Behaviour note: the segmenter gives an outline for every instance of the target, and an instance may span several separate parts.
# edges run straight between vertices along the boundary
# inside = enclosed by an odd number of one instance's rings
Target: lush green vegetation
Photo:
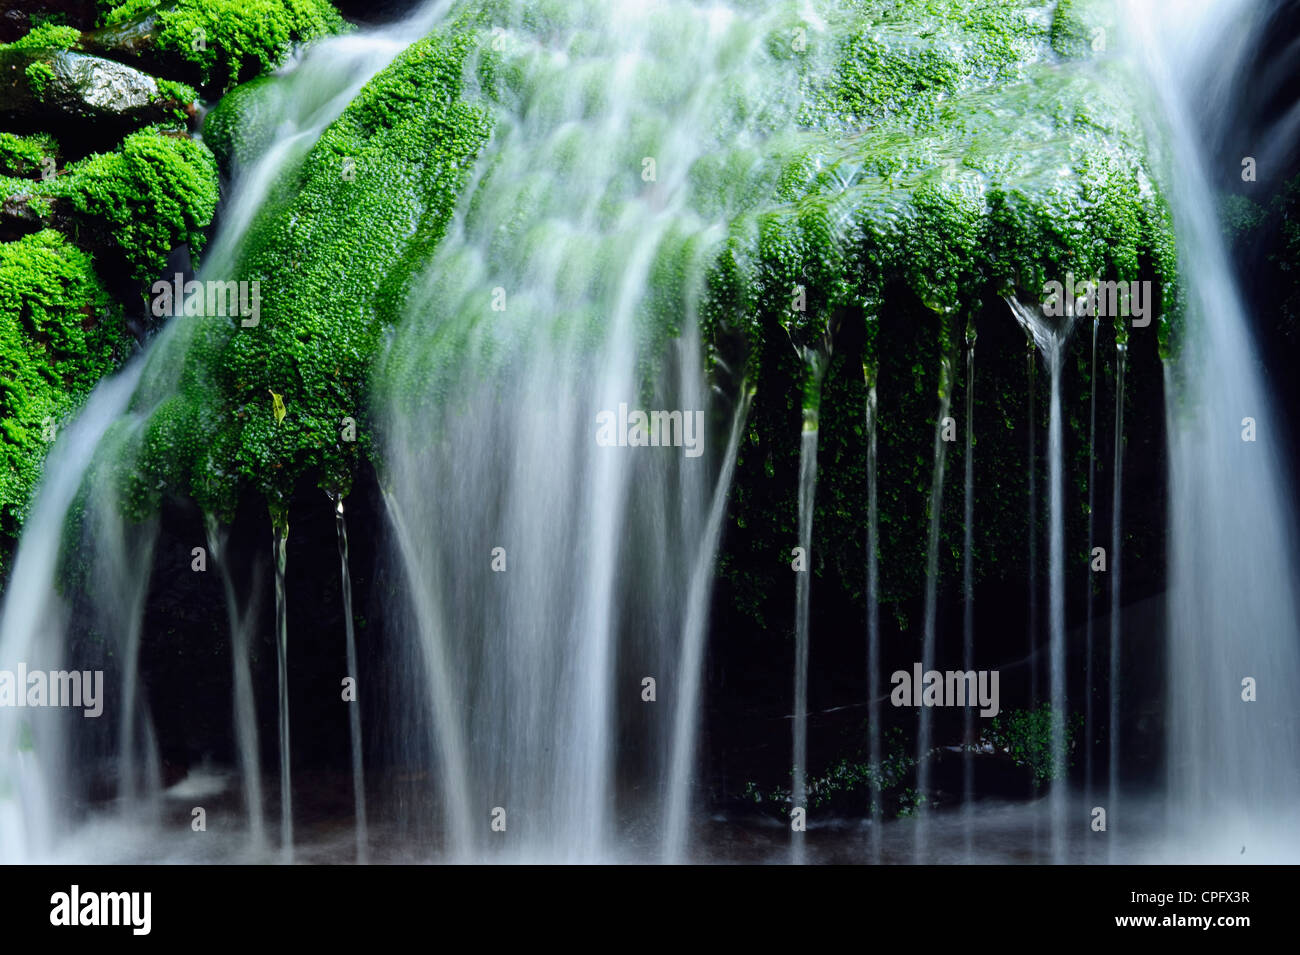
[[[181,0],[165,3],[154,0],[127,0],[123,3],[106,4],[101,22],[110,28],[151,16],[155,56],[173,62],[179,75],[205,89],[221,92],[281,65],[294,46],[343,30],[346,24],[326,0]]]
[[[134,345],[123,324],[121,305],[113,303],[95,273],[90,257],[57,233],[46,230],[0,245],[0,433],[0,533],[16,538],[47,450],[63,421],[76,409],[99,378],[113,369]]]

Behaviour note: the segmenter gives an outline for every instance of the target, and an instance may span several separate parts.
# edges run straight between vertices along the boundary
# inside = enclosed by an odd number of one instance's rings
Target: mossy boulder
[[[20,136],[6,132],[0,132],[0,176],[23,178],[38,178],[48,169],[57,168],[59,148],[55,139],[49,134],[36,134],[28,136]]]
[[[129,501],[134,512],[148,512],[164,489],[190,495],[211,512],[229,515],[242,489],[255,488],[280,512],[297,479],[309,474],[330,490],[346,490],[370,430],[362,425],[355,443],[344,436],[345,418],[364,422],[366,382],[385,326],[395,320],[409,281],[441,236],[490,128],[487,111],[461,100],[464,65],[475,41],[467,34],[447,30],[416,42],[366,87],[299,164],[278,182],[251,228],[229,279],[260,283],[260,321],[246,328],[229,319],[193,318],[178,392],[154,413],[141,446]],[[277,396],[285,411],[277,415]]]
[[[804,23],[794,5],[767,45],[774,63],[803,94],[798,105],[770,104],[759,114],[738,97],[735,121],[768,135],[762,145],[729,143],[724,121],[717,146],[692,171],[690,204],[730,220],[729,236],[712,251],[667,240],[654,272],[663,277],[645,311],[647,351],[675,333],[689,261],[706,258],[705,338],[714,359],[741,340],[760,402],[810,404],[806,358],[820,349],[828,361],[846,323],[873,342],[881,310],[917,305],[930,316],[913,410],[932,420],[940,393],[952,391],[950,366],[970,315],[988,299],[1015,292],[1037,302],[1046,280],[1075,275],[1154,280],[1166,293],[1162,313],[1174,312],[1172,235],[1166,211],[1146,172],[1141,129],[1117,93],[1126,80],[1115,64],[1071,61],[1055,50],[1053,17],[1041,4],[959,0],[931,0],[902,9],[885,1],[846,5],[829,24]],[[296,479],[309,472],[331,487],[345,486],[365,440],[352,445],[339,439],[343,418],[364,419],[367,376],[383,327],[394,319],[412,277],[436,246],[499,104],[523,96],[535,63],[527,44],[494,49],[492,28],[572,36],[571,47],[589,52],[604,41],[582,33],[574,12],[557,3],[518,8],[490,3],[466,6],[372,82],[297,168],[275,187],[230,278],[262,283],[262,320],[257,330],[219,321],[199,336],[178,430],[197,457],[167,453],[169,474],[208,506],[227,511],[238,486],[255,487],[279,508]],[[223,155],[253,155],[265,136],[257,115],[262,90],[250,86],[214,111],[207,134]],[[657,132],[649,121],[627,145],[628,156],[650,155]],[[928,463],[909,459],[899,486],[928,486]],[[679,82],[646,66],[646,91]],[[791,377],[795,390],[764,392],[769,370],[775,383]],[[438,343],[431,361],[455,362],[455,349]],[[779,519],[758,549],[783,539]],[[804,28],[805,48],[788,48],[792,31]],[[275,394],[288,411],[281,421],[272,412]],[[804,289],[803,308],[790,308],[795,288]],[[604,260],[592,249],[592,270]]]
[[[152,129],[131,134],[114,151],[91,155],[60,170],[58,175],[34,180],[0,177],[0,198],[7,202],[19,201],[34,208],[39,224],[67,222],[76,229],[76,239],[103,258],[103,268],[110,271],[124,266],[129,280],[145,285],[160,273],[171,250],[185,243],[195,253],[201,252],[217,201],[216,162],[206,148],[180,131]]]
[[[116,367],[135,345],[124,326],[121,306],[113,303],[96,274],[91,258],[54,231],[43,231],[14,241],[0,243],[0,430],[5,438],[0,444],[0,538],[15,539],[41,471],[44,455],[60,427],[102,376]]]
[[[0,48],[0,123],[12,131],[45,131],[75,145],[108,146],[129,132],[154,124],[188,118],[193,113],[193,92],[182,85],[161,83],[147,73],[102,57],[43,47],[23,47],[20,43]]]
[[[113,56],[141,60],[157,73],[192,84],[215,95],[281,66],[295,45],[344,31],[348,25],[326,0],[178,0],[172,3],[155,0],[130,0],[105,5],[101,29],[87,37],[87,45]]]

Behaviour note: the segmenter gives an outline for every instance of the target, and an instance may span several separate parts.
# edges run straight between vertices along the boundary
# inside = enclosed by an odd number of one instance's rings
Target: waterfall
[[[1221,86],[1239,64],[1223,52],[1242,57],[1248,39],[1261,28],[1268,5],[1257,0],[1183,0],[1159,5],[1129,3],[1137,49],[1163,109],[1171,151],[1179,163],[1168,171],[1168,193],[1179,235],[1181,273],[1186,283],[1186,317],[1167,390],[1170,489],[1168,622],[1169,700],[1167,766],[1171,838],[1208,861],[1293,859],[1300,830],[1295,810],[1300,801],[1300,728],[1294,714],[1295,687],[1300,686],[1300,637],[1295,589],[1299,576],[1294,548],[1295,516],[1283,475],[1281,427],[1261,377],[1258,354],[1220,232],[1203,141],[1228,141],[1236,113]]]
[[[796,574],[796,626],[794,684],[793,741],[793,776],[790,808],[807,810],[806,787],[807,755],[807,690],[809,655],[810,593],[813,568],[812,557],[812,530],[817,468],[818,429],[816,413],[805,408],[800,447],[798,497],[798,540],[806,567]],[[805,856],[804,831],[795,829],[792,833],[792,862],[803,863]]]
[[[927,557],[921,671],[927,673],[935,669],[937,599],[941,518],[947,443],[943,439],[943,432],[950,407],[952,379],[951,359],[945,354],[941,359],[939,382],[939,408],[935,426],[932,484],[929,502]],[[929,756],[932,746],[932,709],[923,705],[920,710],[917,749],[917,813],[914,858],[917,863],[924,862],[928,848],[928,821],[927,817],[931,769]]]
[[[1085,794],[1088,805],[1092,807],[1093,777],[1094,720],[1093,715],[1094,667],[1093,576],[1091,552],[1094,545],[1094,528],[1096,460],[1095,456],[1097,371],[1096,358],[1097,339],[1100,319],[1093,317],[1089,372],[1090,391],[1089,404],[1087,539],[1089,554],[1087,572],[1088,576],[1085,594],[1085,714],[1084,729],[1085,751]]]
[[[65,521],[90,467],[96,447],[125,410],[143,370],[138,358],[118,375],[99,384],[75,421],[61,432],[45,463],[45,476],[26,523],[27,531],[17,552],[0,620],[0,668],[12,670],[21,662],[33,669],[58,669],[63,663],[64,650],[60,640],[70,612],[56,584]],[[43,859],[55,846],[58,833],[67,826],[66,809],[56,794],[66,790],[71,767],[63,765],[62,756],[66,751],[64,724],[50,711],[0,707],[0,779],[7,783],[0,796],[0,860],[8,863]]]
[[[975,329],[973,321],[968,322],[966,333],[965,435],[964,458],[963,543],[962,565],[963,569],[963,669],[968,672],[974,671],[974,599],[973,584],[974,468],[973,450],[974,440],[973,418],[975,359]],[[974,830],[973,825],[974,769],[973,749],[976,744],[975,713],[974,708],[968,707],[964,710],[962,784],[965,845],[968,861],[973,855]]]
[[[1051,839],[1053,860],[1058,863],[1064,862],[1066,767],[1065,717],[1066,707],[1065,654],[1063,433],[1060,388],[1063,340],[1056,340],[1048,353],[1050,376],[1049,447],[1049,487],[1050,565],[1049,594],[1051,645],[1051,740],[1053,781],[1051,793],[1052,822]]]
[[[1119,830],[1122,819],[1119,811],[1120,757],[1120,709],[1122,685],[1121,660],[1122,616],[1121,597],[1123,465],[1125,372],[1126,368],[1126,344],[1117,342],[1115,371],[1116,393],[1114,435],[1114,460],[1112,501],[1110,630],[1108,744],[1108,854],[1111,859],[1115,857]]]
[[[1043,355],[1049,372],[1048,487],[1049,519],[1049,622],[1050,642],[1049,679],[1052,788],[1050,794],[1050,850],[1053,861],[1059,864],[1065,861],[1067,771],[1066,698],[1064,493],[1064,440],[1060,390],[1063,353],[1072,325],[1074,309],[1068,306],[1059,324],[1051,321],[1038,307],[1027,306],[1014,297],[1008,297],[1007,301],[1014,315]]]
[[[674,863],[685,861],[697,735],[703,653],[708,621],[708,600],[712,590],[714,566],[740,441],[753,395],[749,385],[742,385],[741,399],[737,402],[721,470],[716,481],[705,530],[692,572],[678,671],[683,682],[675,703],[664,830],[665,862]]]
[[[278,729],[280,770],[281,850],[284,861],[293,861],[293,829],[288,672],[288,634],[285,583],[286,556],[288,525],[276,519],[272,531],[272,554],[275,578],[275,614],[276,624]]]
[[[254,851],[260,851],[265,844],[263,795],[257,718],[250,663],[250,646],[253,628],[257,618],[258,602],[255,597],[241,614],[226,548],[226,540],[214,515],[205,515],[205,525],[209,551],[216,563],[222,580],[231,646],[233,710],[237,756],[249,829],[249,842]]]
[[[879,563],[877,427],[877,361],[864,359],[864,374],[867,391],[865,403],[868,495],[866,556],[867,562],[866,589],[867,611],[867,657],[869,716],[869,764],[877,775],[877,788],[872,792],[870,850],[872,863],[879,863],[881,856],[881,829],[883,821],[883,751],[880,718],[881,660],[879,610]]]
[[[341,586],[345,631],[347,674],[353,681],[353,689],[359,694],[359,680],[355,628],[352,609],[352,583],[349,565],[347,532],[342,494],[334,494],[335,520],[340,562]],[[360,708],[359,695],[354,695],[349,705],[349,718],[357,855],[357,861],[363,863],[368,860],[368,842]]]
[[[438,578],[428,563],[427,546],[420,547],[410,532],[398,504],[390,492],[384,491],[384,501],[388,518],[407,578],[407,591],[412,601],[412,615],[421,628],[417,645],[420,651],[416,663],[429,690],[429,708],[435,725],[445,728],[436,735],[447,832],[444,848],[453,860],[465,859],[472,836],[470,817],[469,777],[464,735],[457,731],[457,715],[461,704],[451,677],[450,654],[436,610],[442,598],[434,587],[415,586],[412,578],[435,582]]]
[[[730,214],[692,180],[692,167],[703,155],[767,136],[729,106],[787,77],[765,48],[776,13],[672,1],[648,7],[630,2],[590,5],[573,14],[584,39],[580,54],[567,36],[534,33],[526,4],[503,4],[498,24],[520,80],[493,109],[494,135],[427,267],[414,280],[407,304],[376,368],[374,385],[391,549],[411,593],[396,621],[395,667],[431,677],[395,703],[394,747],[417,765],[437,763],[445,810],[465,814],[465,849],[511,860],[602,861],[666,831],[668,857],[686,854],[700,680],[708,584],[699,568],[714,548],[711,514],[730,474],[728,430],[709,382],[696,309]],[[615,748],[617,727],[636,727],[638,746]],[[656,326],[671,301],[671,336]],[[616,786],[623,777],[646,781],[642,786]],[[438,678],[459,698],[439,693]]]

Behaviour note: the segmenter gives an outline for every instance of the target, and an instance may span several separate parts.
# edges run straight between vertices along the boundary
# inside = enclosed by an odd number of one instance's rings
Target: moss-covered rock
[[[52,164],[57,165],[59,149],[57,143],[50,134],[36,134],[28,136],[19,136],[6,132],[0,132],[0,176],[26,178],[37,178]]]
[[[296,45],[345,30],[346,23],[326,0],[178,0],[172,3],[155,0],[130,0],[104,5],[103,27],[87,41],[94,47],[119,56],[140,58],[160,73],[186,81],[211,92],[221,92],[280,66]]]
[[[90,257],[55,232],[43,231],[12,242],[0,243],[0,428],[4,439],[0,444],[0,538],[15,538],[41,470],[44,455],[62,421],[75,410],[101,376],[116,367],[134,344],[124,327],[121,306],[113,304],[95,272]]]
[[[25,48],[20,43],[0,49],[0,122],[15,131],[48,131],[70,145],[91,144],[91,148],[109,146],[127,133],[154,124],[188,118],[193,109],[195,92],[181,84],[161,83],[148,74],[110,59],[43,47]]]
[[[89,248],[111,252],[103,264],[106,269],[124,265],[131,280],[145,284],[158,275],[172,249],[186,243],[195,254],[202,249],[218,198],[215,162],[209,151],[183,133],[153,128],[129,135],[116,151],[93,155],[69,165],[56,176],[34,180],[0,177],[0,200],[22,199],[26,203],[42,204],[48,213],[58,201],[65,201],[86,233],[74,237]]]
[[[460,99],[464,63],[475,42],[468,34],[447,31],[416,42],[364,89],[297,167],[276,186],[249,233],[233,279],[260,283],[260,319],[256,327],[239,327],[229,319],[203,319],[187,351],[179,392],[155,412],[146,433],[130,502],[137,513],[156,507],[161,487],[190,494],[213,513],[230,514],[241,488],[255,488],[280,510],[298,477],[309,473],[330,489],[346,489],[369,429],[359,428],[357,443],[344,437],[345,418],[364,419],[366,384],[384,326],[394,320],[409,281],[440,238],[490,128],[487,112]],[[286,412],[281,420],[273,405],[278,394]]]

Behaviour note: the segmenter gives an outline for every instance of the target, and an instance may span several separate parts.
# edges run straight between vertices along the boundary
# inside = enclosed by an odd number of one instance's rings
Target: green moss
[[[346,23],[326,0],[185,0],[165,5],[147,0],[131,0],[108,9],[101,21],[108,26],[126,23],[155,11],[153,23],[156,56],[177,58],[189,78],[204,88],[221,91],[281,66],[295,44],[305,43],[346,29]]]
[[[0,246],[0,430],[5,438],[0,444],[0,534],[15,538],[41,470],[44,455],[61,422],[77,407],[100,377],[115,367],[133,344],[125,330],[120,307],[112,304],[95,273],[90,258],[57,233],[46,230]]]
[[[171,118],[180,123],[188,123],[189,111],[199,99],[199,93],[192,87],[186,84],[164,79],[157,79],[160,101],[176,104]]]
[[[80,40],[81,34],[76,28],[60,25],[47,21],[33,27],[27,34],[10,44],[0,44],[0,51],[13,50],[64,50],[70,48]]]
[[[29,64],[25,70],[25,75],[29,88],[38,99],[44,98],[51,84],[55,82],[56,76],[51,66],[43,61],[38,61]]]
[[[160,486],[193,495],[208,511],[229,515],[241,489],[254,488],[280,513],[298,477],[311,473],[330,490],[346,490],[359,453],[370,441],[365,412],[366,384],[384,326],[394,322],[410,281],[441,237],[475,158],[490,130],[487,112],[460,101],[463,63],[476,42],[467,34],[436,34],[414,44],[363,90],[305,157],[275,188],[249,232],[233,279],[260,283],[260,324],[247,329],[226,318],[190,319],[178,393],[152,414],[129,482],[129,507],[141,514],[155,507]],[[343,418],[361,421],[356,444],[341,439]],[[271,392],[282,396],[286,416],[277,422]]]
[[[1015,764],[1028,770],[1035,785],[1051,782],[1056,776],[1052,752],[1053,726],[1060,720],[1064,722],[1063,730],[1067,763],[1071,762],[1083,724],[1083,714],[1072,713],[1069,718],[1055,717],[1051,705],[1045,703],[1035,709],[1013,710],[993,717],[984,731],[984,737],[994,748],[1007,754]]]
[[[244,163],[261,154],[275,134],[276,117],[272,108],[276,102],[273,77],[261,77],[239,86],[227,93],[205,117],[203,129],[204,139],[225,169]]]
[[[6,132],[0,132],[0,177],[10,177],[31,178],[41,175],[47,158],[57,160],[58,149],[57,144],[52,136],[43,133],[26,136],[20,136]]]
[[[44,199],[63,198],[69,200],[83,221],[116,244],[134,281],[147,282],[158,275],[172,249],[187,242],[194,253],[201,251],[217,200],[217,179],[214,159],[205,147],[182,134],[152,128],[129,135],[115,152],[94,155],[68,166],[60,176],[39,182],[0,179],[0,196],[23,195]]]
[[[811,79],[812,93],[804,120],[819,125],[858,125],[885,117],[927,118],[942,98],[975,86],[1012,82],[1020,78],[1026,65],[1046,55],[1048,34],[1040,16],[1041,4],[1024,0],[924,0],[904,5],[885,0],[847,4],[847,14],[831,25],[836,45],[836,65],[827,79]]]
[[[1117,35],[1118,21],[1113,0],[1059,0],[1052,20],[1051,41],[1053,49],[1063,57],[1088,57],[1106,52],[1111,42],[1111,38]]]

